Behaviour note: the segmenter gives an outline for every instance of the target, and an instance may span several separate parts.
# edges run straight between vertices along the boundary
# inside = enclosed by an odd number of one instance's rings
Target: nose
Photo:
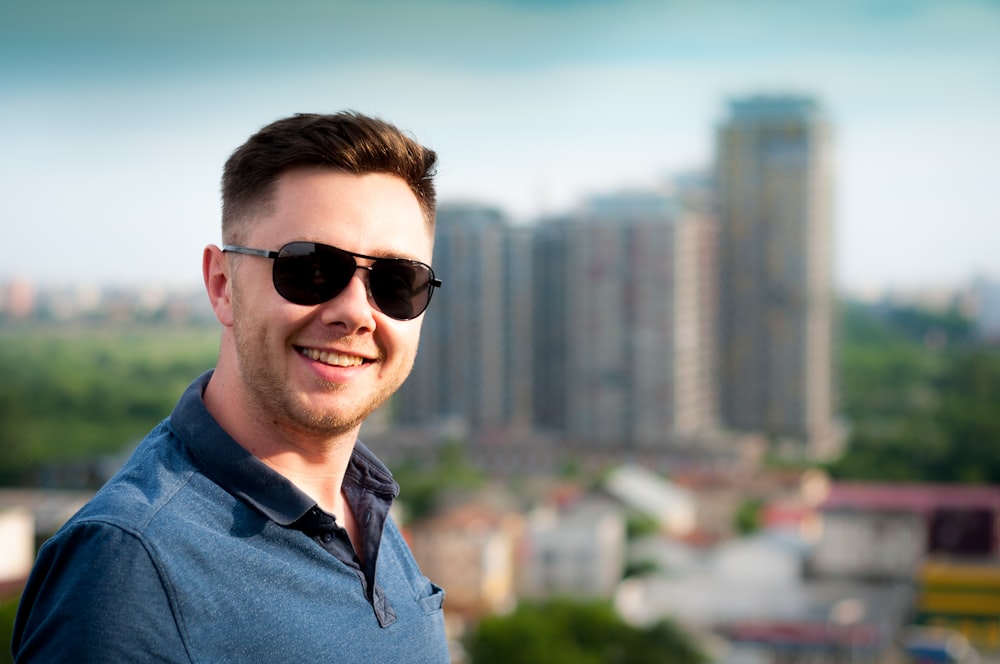
[[[327,325],[340,327],[344,329],[345,334],[355,333],[366,330],[370,331],[375,329],[376,325],[367,272],[358,273],[357,269],[370,270],[370,266],[358,265],[355,273],[342,291],[330,301],[322,304],[321,320]]]

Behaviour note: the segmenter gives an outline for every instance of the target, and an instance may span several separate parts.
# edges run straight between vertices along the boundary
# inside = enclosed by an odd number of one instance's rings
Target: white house
[[[964,557],[997,557],[996,533],[1000,514],[1000,486],[861,483],[833,483],[818,505],[819,521],[819,537],[809,561],[809,572],[816,577],[907,580],[913,578],[927,554],[941,554]]]
[[[664,555],[660,560],[669,559],[677,565],[651,575],[625,580],[616,597],[616,606],[623,616],[638,624],[648,623],[663,617],[668,617],[687,623],[708,627],[743,620],[778,620],[799,616],[808,610],[809,599],[803,590],[800,572],[804,552],[798,543],[785,537],[768,534],[761,534],[750,537],[731,540],[706,550],[692,548],[688,555],[680,555],[683,545],[663,538]],[[643,542],[644,555],[653,558],[651,542]]]
[[[603,486],[606,492],[627,507],[648,515],[657,520],[664,532],[680,537],[690,534],[696,526],[696,502],[691,492],[678,486],[657,474],[635,465],[624,465],[610,472],[604,481]]]
[[[523,598],[540,599],[556,596],[610,598],[622,577],[625,561],[625,520],[621,510],[609,502],[592,498],[585,498],[562,509],[540,508],[529,514],[518,558],[518,595]]]

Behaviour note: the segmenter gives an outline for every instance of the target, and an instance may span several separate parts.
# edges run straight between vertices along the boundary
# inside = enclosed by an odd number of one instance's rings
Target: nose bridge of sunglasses
[[[343,283],[342,288],[346,288],[350,281],[359,270],[364,270],[370,275],[374,261],[369,264],[363,264],[359,262],[359,258],[365,258],[343,250],[337,250],[324,256],[316,263],[315,268],[318,275],[326,276],[338,275],[334,281],[339,281]],[[367,285],[368,277],[363,276],[362,281]]]
[[[372,291],[371,280],[372,270],[376,261],[363,256],[358,256],[349,252],[343,251],[345,260],[341,264],[343,280],[339,290],[334,296],[339,295],[350,288],[350,285],[356,275],[359,278],[369,303],[378,306]],[[361,264],[360,260],[368,260],[370,264]],[[347,262],[349,260],[351,265],[348,269]]]
[[[364,290],[368,298],[372,299],[372,293],[370,281],[371,270],[371,266],[355,264],[349,271],[345,270],[339,280],[339,289],[334,296],[338,295],[351,288],[351,284],[355,277],[359,279]]]
[[[363,270],[359,277],[364,287],[366,295],[369,301],[377,306],[374,297],[371,284],[372,266],[356,264],[352,276],[359,274],[358,270]]]

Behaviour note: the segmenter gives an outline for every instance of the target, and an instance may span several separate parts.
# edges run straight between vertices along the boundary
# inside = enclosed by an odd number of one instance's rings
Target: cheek
[[[410,322],[394,323],[390,325],[391,333],[387,340],[386,351],[396,356],[396,361],[402,365],[406,372],[411,368],[416,355],[419,342],[420,330],[420,321],[408,321]]]
[[[411,353],[415,354],[419,345],[423,316],[406,324],[405,337],[406,335],[406,345],[411,349]]]
[[[234,319],[233,332],[242,361],[257,364],[267,363],[280,354],[290,329],[287,323],[281,316],[280,312],[274,309],[267,309],[256,302],[244,300],[234,302]]]
[[[256,327],[273,328],[275,332],[297,328],[308,323],[312,309],[297,306],[288,302],[275,292],[269,276],[268,280],[248,283],[233,288],[233,297],[232,314],[236,325],[243,325],[247,327]]]

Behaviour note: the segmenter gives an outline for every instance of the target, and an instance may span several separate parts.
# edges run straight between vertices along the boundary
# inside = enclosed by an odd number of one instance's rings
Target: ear
[[[208,297],[216,317],[223,326],[229,327],[233,324],[231,280],[230,265],[227,257],[219,247],[214,245],[209,245],[203,251],[203,277]]]

